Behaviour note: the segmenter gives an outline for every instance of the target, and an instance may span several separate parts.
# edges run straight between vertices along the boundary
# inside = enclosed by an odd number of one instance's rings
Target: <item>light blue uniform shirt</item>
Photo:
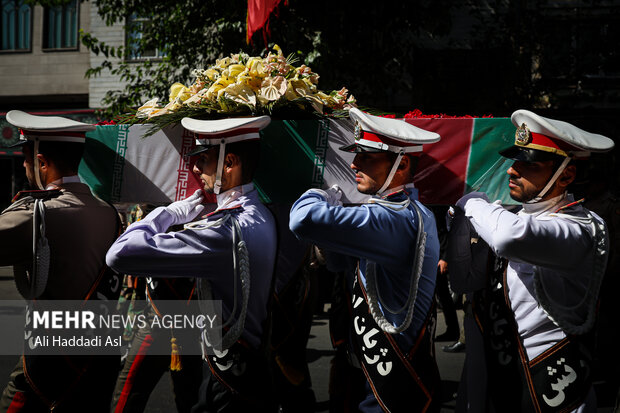
[[[298,236],[328,250],[359,259],[361,281],[366,288],[365,272],[367,259],[375,262],[378,288],[387,306],[393,309],[399,309],[406,303],[412,276],[412,269],[416,248],[416,242],[418,227],[418,217],[412,206],[399,210],[394,210],[380,204],[367,204],[352,207],[330,206],[320,194],[310,191],[302,195],[293,205],[290,215],[290,228]],[[389,201],[399,202],[405,200],[407,196],[418,206],[423,217],[424,229],[427,234],[425,253],[422,272],[419,282],[412,324],[395,338],[401,348],[406,351],[413,345],[420,330],[426,319],[433,301],[437,265],[439,258],[439,244],[434,215],[417,200],[417,188],[406,187],[405,192],[401,191],[387,197]],[[406,311],[396,316],[382,309],[385,316],[393,325],[400,325],[405,317]]]
[[[234,300],[232,244],[232,223],[229,219],[225,224],[201,229],[199,225],[223,217],[222,213],[216,212],[201,221],[194,222],[192,227],[176,232],[166,232],[173,220],[166,208],[159,207],[142,220],[132,224],[116,241],[107,253],[106,261],[109,266],[120,272],[139,276],[162,277],[195,277],[211,281],[213,299],[222,301],[223,319],[228,319]],[[274,267],[277,237],[273,215],[260,201],[256,190],[243,191],[248,185],[236,188],[242,193],[219,208],[230,209],[237,219],[249,253],[251,287],[244,332],[241,337],[253,347],[258,348],[262,335],[262,325],[267,315],[267,304]],[[241,304],[241,287],[237,299]]]

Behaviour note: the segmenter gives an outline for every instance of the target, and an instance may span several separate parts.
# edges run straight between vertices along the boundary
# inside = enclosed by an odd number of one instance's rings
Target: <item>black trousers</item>
[[[211,371],[207,362],[203,362],[203,380],[199,392],[198,402],[192,409],[192,413],[222,413],[255,412],[275,413],[278,409],[273,387],[269,364],[266,359],[258,357],[251,360],[245,359],[247,364],[243,374],[235,378],[234,388],[220,381]]]
[[[81,356],[77,357],[49,356],[38,356],[36,360],[28,362],[27,367],[29,376],[35,387],[27,379],[24,370],[24,358],[20,357],[19,361],[10,376],[9,382],[4,390],[0,399],[0,412],[48,412],[53,408],[54,412],[63,413],[83,412],[108,413],[110,402],[120,360],[119,356]]]
[[[198,399],[198,392],[202,375],[202,359],[199,353],[199,337],[197,333],[192,342],[179,342],[181,349],[180,353],[182,369],[178,371],[169,370],[171,359],[168,354],[171,350],[171,332],[161,330],[153,331],[148,327],[138,329],[133,338],[129,354],[118,377],[114,391],[111,412],[116,413],[139,413],[143,412],[148,402],[149,397],[163,375],[170,371],[170,375],[173,387],[174,399],[178,413],[189,413],[192,407]],[[153,316],[152,307],[148,306],[146,313],[151,321]]]
[[[447,273],[443,274],[442,275],[438,269],[436,280],[436,295],[442,309],[447,327],[446,333],[455,334],[458,338],[460,331],[455,305],[452,299],[449,287]]]

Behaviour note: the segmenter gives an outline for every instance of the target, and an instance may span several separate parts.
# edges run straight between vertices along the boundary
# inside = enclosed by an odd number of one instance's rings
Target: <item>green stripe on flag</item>
[[[79,174],[82,180],[87,183],[95,194],[103,199],[113,202],[120,200],[120,192],[124,163],[124,157],[129,127],[128,125],[107,125],[98,127],[95,131],[87,133],[83,159],[79,168]]]
[[[269,126],[262,131],[260,162],[254,181],[255,185],[262,192],[260,196],[273,202],[291,203],[299,197],[303,191],[313,186],[317,142],[319,135],[319,123],[315,120],[291,120],[281,121],[277,120],[271,122]]]
[[[288,133],[293,139],[297,144],[302,151],[309,159],[314,160],[315,155],[311,148],[306,143],[298,132],[293,125],[294,125],[294,122],[287,121],[283,121],[283,125]]]
[[[499,199],[504,203],[514,203],[510,197],[506,173],[507,167],[510,163],[500,156],[498,152],[503,149],[512,145],[514,141],[515,128],[509,118],[483,118],[475,120],[472,139],[466,184],[466,192],[477,191],[486,192],[491,201]]]
[[[260,198],[261,202],[266,203],[271,203],[272,201],[262,188],[255,182],[254,181],[254,186],[258,193]]]

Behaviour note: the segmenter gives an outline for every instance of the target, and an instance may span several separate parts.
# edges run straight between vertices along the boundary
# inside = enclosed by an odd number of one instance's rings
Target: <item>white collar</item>
[[[63,184],[68,183],[81,183],[81,181],[78,175],[75,175],[71,176],[66,176],[56,180],[48,184],[45,189],[48,190],[55,189]]]
[[[217,209],[221,209],[229,204],[243,195],[248,193],[254,189],[253,183],[246,184],[234,187],[222,193],[216,195],[217,203]]]
[[[535,203],[529,204],[526,203],[522,204],[523,208],[521,211],[524,214],[532,215],[536,216],[542,214],[542,213],[551,209],[559,204],[566,198],[567,194],[565,191],[564,193],[558,196],[549,199],[545,201],[540,201]]]

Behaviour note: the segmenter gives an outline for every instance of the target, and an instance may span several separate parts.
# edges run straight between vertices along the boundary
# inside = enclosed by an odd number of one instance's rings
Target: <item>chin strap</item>
[[[43,190],[45,189],[42,184],[40,176],[39,163],[38,157],[39,143],[40,142],[38,137],[34,137],[34,151],[33,155],[34,165],[34,171],[35,179],[38,189]]]
[[[405,154],[404,149],[400,148],[400,149],[389,173],[383,185],[377,192],[377,194],[380,194],[384,192],[390,184],[394,176],[402,158]]]
[[[219,153],[216,174],[216,180],[214,186],[214,194],[219,194],[221,189],[221,184],[222,184],[221,180],[223,171],[224,160],[225,154],[225,148],[226,144],[224,139],[221,139],[219,145]]]
[[[539,193],[536,197],[531,200],[526,202],[528,204],[539,202],[545,195],[553,185],[571,160],[569,157],[565,157],[565,158],[554,174],[543,189]]]

